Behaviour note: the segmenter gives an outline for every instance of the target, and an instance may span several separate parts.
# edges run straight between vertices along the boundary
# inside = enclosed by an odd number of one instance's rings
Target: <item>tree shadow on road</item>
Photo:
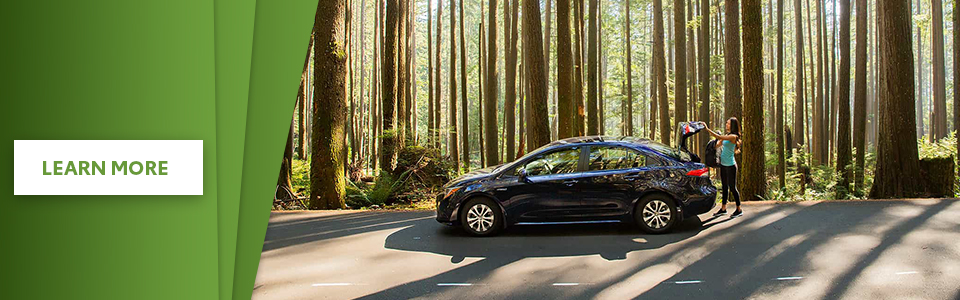
[[[432,220],[418,221],[388,236],[384,246],[388,249],[436,254],[450,256],[453,263],[459,263],[466,258],[481,258],[481,260],[435,275],[367,295],[362,299],[395,299],[419,297],[434,298],[450,298],[476,295],[477,291],[441,289],[435,285],[441,282],[481,282],[497,275],[500,269],[524,259],[597,255],[608,261],[621,261],[632,266],[612,274],[597,273],[596,281],[580,289],[570,289],[559,295],[543,295],[544,289],[526,288],[530,285],[548,285],[562,279],[564,271],[595,266],[564,265],[562,269],[540,270],[531,278],[522,278],[525,287],[498,287],[485,290],[496,290],[496,298],[532,299],[539,298],[604,298],[608,299],[639,298],[665,299],[687,296],[723,299],[744,298],[761,293],[776,293],[786,287],[770,276],[789,276],[811,271],[815,268],[807,258],[825,249],[835,249],[844,246],[837,239],[868,235],[871,229],[887,222],[886,210],[896,206],[911,206],[900,202],[876,203],[865,205],[853,203],[822,202],[813,204],[795,204],[775,205],[762,211],[748,212],[749,216],[715,230],[710,228],[730,219],[688,220],[673,233],[662,235],[645,235],[630,227],[610,225],[544,226],[513,227],[500,236],[483,238],[469,237],[456,228],[424,229],[437,226]],[[902,240],[904,236],[956,201],[942,200],[928,205],[916,206],[923,210],[914,216],[905,218],[878,237],[880,245],[861,255],[838,258],[853,260],[852,266],[839,268],[830,273],[834,282],[818,289],[828,297],[840,297],[849,289],[857,275],[874,262],[882,252]],[[671,252],[652,254],[657,256],[646,260],[624,260],[629,253],[667,247],[678,243]],[[682,289],[672,282],[693,279],[705,281],[700,287]],[[668,265],[668,277],[652,277],[645,274]]]

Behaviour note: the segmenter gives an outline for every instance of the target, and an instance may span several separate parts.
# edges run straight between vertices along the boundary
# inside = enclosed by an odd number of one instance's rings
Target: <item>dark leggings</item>
[[[720,171],[723,193],[722,202],[724,206],[728,201],[728,191],[732,192],[734,200],[739,207],[740,205],[740,194],[737,188],[737,174],[738,168],[735,164],[734,166],[721,166]]]

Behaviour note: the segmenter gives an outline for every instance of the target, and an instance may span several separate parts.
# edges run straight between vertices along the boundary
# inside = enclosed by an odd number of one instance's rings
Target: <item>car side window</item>
[[[561,150],[545,154],[527,163],[524,167],[528,176],[536,176],[558,174],[572,173],[577,172],[580,152],[580,147]],[[518,175],[519,167],[513,174]]]
[[[639,167],[647,165],[647,160],[646,156],[634,150],[622,147],[608,146],[592,146],[590,152],[588,170],[592,171],[603,170],[610,170],[627,169]]]

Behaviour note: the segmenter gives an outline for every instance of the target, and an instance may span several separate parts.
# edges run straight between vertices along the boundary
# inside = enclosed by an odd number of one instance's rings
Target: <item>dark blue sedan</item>
[[[513,162],[468,173],[448,183],[437,201],[437,222],[459,226],[471,234],[481,236],[492,235],[510,225],[596,223],[632,222],[648,233],[665,233],[685,218],[708,212],[714,206],[717,192],[709,177],[709,169],[684,147],[672,147],[646,139],[627,137],[592,136],[571,138],[553,142],[531,152]],[[681,146],[692,133],[682,132],[680,136]]]

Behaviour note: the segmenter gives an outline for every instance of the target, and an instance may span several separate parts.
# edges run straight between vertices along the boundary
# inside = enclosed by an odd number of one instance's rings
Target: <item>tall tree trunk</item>
[[[450,20],[449,26],[450,32],[450,55],[448,59],[449,63],[449,82],[448,121],[448,154],[454,165],[455,170],[459,171],[460,165],[460,156],[459,151],[457,115],[457,98],[456,55],[456,6],[454,0],[449,0]]]
[[[801,4],[801,0],[794,0],[795,25],[794,29],[796,37],[795,76],[795,90],[793,128],[792,138],[793,142],[790,146],[790,149],[795,149],[804,144],[804,120],[806,116],[804,109],[806,105],[806,100],[804,84],[805,83],[804,64],[804,57],[803,16]]]
[[[292,174],[293,148],[294,148],[293,143],[294,123],[292,120],[286,141],[279,175],[277,184],[279,190],[279,186],[285,188],[289,191],[293,191],[291,178]]]
[[[670,145],[670,121],[666,83],[666,64],[664,52],[664,34],[663,9],[662,0],[654,0],[654,48],[653,52],[654,58],[654,65],[656,76],[656,82],[660,121],[659,123],[660,133],[660,141],[665,144]]]
[[[953,31],[953,73],[954,71],[953,80],[954,85],[953,104],[953,130],[957,139],[960,139],[960,92],[957,91],[960,90],[960,6],[956,1],[953,6]],[[960,160],[960,146],[958,146],[955,158]]]
[[[865,148],[867,104],[867,48],[869,7],[867,5],[867,0],[856,0],[856,62],[854,93],[854,102],[853,145],[855,149],[854,184],[854,192],[858,195],[862,193],[864,182],[864,169],[866,146]]]
[[[762,17],[762,0],[743,0],[743,65],[744,91],[742,124],[743,128],[742,179],[742,190],[746,200],[762,200],[766,194],[766,186],[764,140],[764,112],[763,108],[764,98],[763,50]]]
[[[818,59],[820,54],[819,48],[814,49],[814,43],[820,40],[814,36],[814,26],[812,26],[813,14],[815,14],[819,17],[818,13],[810,7],[810,0],[805,0],[806,10],[810,12],[806,18],[808,43],[806,44],[809,62],[809,81],[804,83],[808,85],[807,91],[810,105],[808,110],[806,103],[808,98],[804,97],[804,102],[803,109],[810,111],[803,115],[803,120],[807,125],[800,132],[805,134],[798,138],[802,143],[805,138],[806,142],[804,145],[810,155],[807,163],[811,163],[814,159],[814,153],[816,153],[816,144],[814,143],[816,132],[814,129],[818,126],[815,116],[818,116],[817,108],[819,88],[820,86],[817,80],[820,78],[816,63],[819,60],[814,58],[816,54]]]
[[[410,0],[407,0],[405,12],[407,14],[405,17],[406,30],[405,34],[406,38],[406,60],[405,75],[407,83],[405,87],[405,101],[406,105],[405,114],[407,125],[405,129],[407,141],[417,146],[416,97],[416,88],[417,84],[416,69],[416,33],[414,25],[416,16],[416,6],[414,1],[411,6]]]
[[[598,77],[599,73],[598,69],[599,33],[599,7],[598,0],[589,0],[589,15],[590,15],[588,52],[587,61],[587,135],[599,135],[598,92]]]
[[[550,142],[549,122],[547,108],[547,88],[545,64],[545,57],[543,56],[541,24],[539,5],[538,1],[523,1],[523,9],[524,21],[523,26],[524,64],[523,68],[526,100],[526,145],[527,151],[531,151]]]
[[[651,60],[652,60],[650,67],[650,81],[649,85],[650,93],[649,122],[649,140],[655,140],[657,135],[658,108],[659,104],[659,89],[660,83],[657,70],[658,61],[663,59],[662,57],[658,58],[656,55],[656,42],[651,45],[652,49],[651,53],[653,53]]]
[[[490,0],[488,3],[488,21],[487,25],[489,30],[487,37],[486,70],[484,109],[483,115],[485,126],[484,133],[486,161],[487,165],[496,165],[500,164],[500,159],[498,150],[497,129],[497,76],[496,72],[497,52],[496,42],[497,36],[497,21],[496,14],[497,0]]]
[[[544,0],[543,17],[545,21],[543,35],[543,63],[545,72],[543,74],[547,84],[547,100],[550,100],[550,38],[551,38],[550,34],[553,29],[553,0]]]
[[[466,78],[467,78],[465,37],[464,30],[464,18],[465,20],[463,0],[459,0],[459,7],[460,18],[459,23],[460,51],[460,83],[462,90],[460,101],[461,113],[461,132],[460,137],[462,156],[462,160],[465,170],[469,172],[470,166],[469,124],[469,121]]]
[[[675,30],[674,31],[675,57],[675,75],[674,92],[675,122],[683,122],[688,121],[687,116],[687,77],[686,54],[686,23],[684,14],[685,10],[684,5],[684,0],[674,0],[673,10],[673,17]]]
[[[408,75],[409,67],[407,63],[408,40],[407,24],[407,20],[409,16],[409,2],[412,0],[400,0],[398,4],[397,11],[398,16],[396,28],[397,32],[396,42],[397,46],[396,58],[396,78],[397,90],[396,94],[397,102],[397,114],[395,128],[396,132],[396,151],[398,152],[405,146],[406,140],[410,139],[407,130],[408,123],[410,118],[408,109],[409,105],[409,99],[406,91],[409,86],[409,79]]]
[[[307,89],[307,81],[309,61],[309,56],[311,52],[308,47],[307,58],[304,64],[304,69],[301,76],[300,86],[298,90],[297,101],[297,113],[296,117],[298,118],[297,127],[298,136],[295,151],[297,157],[302,160],[306,160],[305,145],[306,139],[305,135],[306,127],[305,120],[306,122],[306,115]],[[309,44],[312,48],[313,37],[311,34],[311,40]]]
[[[901,198],[918,196],[922,190],[917,143],[915,138],[914,75],[904,70],[913,70],[910,27],[911,19],[909,3],[905,1],[879,0],[878,7],[880,58],[880,130],[883,134],[878,135],[877,159],[874,184],[871,189],[870,198]]]
[[[724,63],[725,74],[724,103],[724,119],[736,117],[742,121],[742,115],[741,111],[742,107],[741,65],[740,24],[739,19],[740,15],[739,6],[739,0],[728,0],[725,4],[725,10]]]
[[[701,13],[700,33],[698,41],[699,45],[698,49],[699,55],[699,70],[700,84],[699,97],[701,102],[701,106],[699,112],[699,119],[707,124],[711,124],[710,119],[710,112],[711,108],[710,103],[710,72],[710,17],[710,0],[701,0],[700,5],[700,15]],[[710,135],[700,135],[699,140],[699,145],[706,145]]]
[[[557,0],[557,75],[558,121],[557,134],[559,139],[571,137],[576,135],[575,128],[575,116],[576,112],[574,75],[575,69],[573,58],[574,53],[572,44],[571,15],[570,7],[573,0]]]
[[[383,67],[381,77],[382,92],[383,128],[384,133],[380,138],[382,147],[379,160],[382,169],[392,171],[396,167],[398,147],[400,145],[397,127],[398,86],[397,73],[398,69],[397,62],[398,46],[399,4],[400,0],[388,0],[386,7],[385,29],[384,50],[381,58]],[[322,69],[317,71],[327,72],[331,71]],[[323,43],[317,43],[321,45],[328,45]]]
[[[776,170],[779,182],[779,187],[781,191],[786,191],[786,179],[785,172],[786,168],[785,159],[786,157],[784,135],[789,134],[784,129],[783,80],[784,46],[783,40],[784,38],[783,28],[784,24],[784,0],[777,0],[777,26],[776,49],[776,83],[775,118],[775,132],[777,164]],[[799,60],[797,71],[802,72],[802,54],[798,54]],[[802,91],[802,76],[796,81],[800,82],[799,87],[795,92],[801,95]],[[802,53],[802,41],[797,46],[799,53]],[[799,32],[803,29],[799,26],[795,29]],[[799,0],[795,0],[795,5],[799,6]],[[797,22],[799,23],[799,17]]]
[[[686,60],[687,89],[688,100],[686,105],[688,113],[686,115],[689,117],[678,121],[689,121],[697,119],[696,113],[697,99],[698,94],[696,88],[698,79],[697,76],[697,61],[695,41],[697,37],[694,31],[693,27],[686,27],[686,52],[685,56]],[[685,24],[690,21],[694,20],[694,6],[692,0],[686,0],[686,19]],[[701,147],[694,147],[695,150]],[[695,139],[692,143],[696,143]]]
[[[518,9],[519,3],[515,0],[504,0],[504,53],[505,59],[504,66],[505,70],[504,109],[504,124],[505,138],[504,136],[505,149],[504,153],[505,161],[513,161],[516,153],[516,133],[517,129],[516,124],[518,117],[516,113],[517,91],[517,62],[518,56],[517,47],[518,31]],[[537,17],[539,21],[539,15]]]
[[[478,74],[479,89],[478,92],[478,107],[477,111],[478,117],[478,139],[480,162],[480,168],[483,168],[487,166],[485,153],[486,145],[485,147],[484,136],[485,120],[483,116],[484,110],[484,103],[485,99],[484,95],[484,91],[486,83],[486,68],[484,62],[486,57],[485,38],[486,37],[485,30],[483,23],[483,16],[482,1],[481,4],[481,21],[479,25],[478,47],[478,59],[477,64],[479,73]]]
[[[917,85],[915,86],[916,100],[916,122],[917,130],[916,135],[918,138],[923,136],[925,132],[923,121],[924,113],[923,89],[924,85],[923,74],[923,53],[922,32],[922,28],[918,27],[916,30],[917,53],[916,60],[916,67]],[[918,0],[919,1],[915,1],[916,5],[916,15],[922,15],[922,2]]]
[[[827,92],[824,95],[826,101],[824,109],[824,116],[826,116],[826,132],[825,139],[827,146],[826,154],[827,156],[825,162],[829,165],[833,163],[833,157],[834,149],[837,145],[836,141],[837,123],[837,64],[836,59],[837,45],[836,41],[837,35],[837,0],[833,0],[833,4],[830,14],[831,29],[825,37],[829,38],[830,47],[828,50],[828,58],[823,59],[829,59],[829,65],[825,71],[827,72],[826,76],[827,80],[826,87]]]
[[[435,140],[434,131],[437,121],[434,112],[437,108],[435,108],[435,89],[434,62],[433,56],[435,44],[433,41],[433,6],[432,8],[433,1],[427,1],[428,11],[427,25],[428,37],[428,41],[427,45],[428,49],[427,53],[428,61],[428,93],[428,105],[427,112],[428,116],[427,139],[427,146],[433,148]]]
[[[584,35],[584,0],[574,0],[576,7],[576,41],[574,46],[575,50],[575,75],[574,93],[576,109],[575,110],[575,126],[576,132],[575,136],[582,136],[586,134],[585,125],[585,118],[584,91],[583,92],[584,80],[583,75],[585,70],[583,65],[585,52],[584,47],[585,42]]]
[[[851,0],[839,0],[840,6],[840,19],[839,30],[840,64],[837,76],[838,82],[838,97],[836,100],[838,107],[836,134],[836,140],[837,158],[836,169],[841,175],[837,187],[837,191],[840,196],[844,196],[849,190],[849,184],[852,176],[851,169],[847,168],[851,161],[851,137],[850,114],[850,2]]]
[[[634,132],[633,115],[633,101],[632,72],[632,52],[631,37],[632,39],[630,12],[630,0],[625,0],[624,23],[626,50],[625,52],[626,60],[625,70],[626,74],[626,97],[627,99],[624,120],[625,126],[624,135],[629,136],[633,136]]]
[[[434,75],[436,84],[435,87],[434,106],[435,110],[433,111],[435,123],[434,122],[435,127],[433,131],[435,147],[441,150],[441,129],[442,119],[441,115],[442,109],[442,91],[441,62],[442,32],[442,11],[443,1],[438,0],[437,5],[436,41],[435,54],[436,66]]]
[[[947,136],[946,100],[945,83],[945,69],[944,46],[943,21],[942,0],[931,0],[933,20],[932,42],[933,50],[932,74],[933,80],[933,117],[931,120],[931,128],[930,141],[936,141]]]
[[[823,137],[824,129],[823,105],[824,101],[824,58],[825,54],[824,35],[824,30],[822,23],[824,22],[823,5],[824,0],[816,0],[817,4],[817,40],[817,47],[816,51],[817,59],[816,84],[815,99],[812,111],[813,119],[813,134],[812,165],[818,165],[824,162],[824,141]]]
[[[342,0],[320,2],[315,16],[314,33],[314,45],[333,45],[329,47],[318,47],[314,53],[314,69],[315,79],[313,115],[316,119],[312,127],[313,134],[311,160],[311,190],[309,202],[311,209],[324,209],[345,208],[346,179],[342,171],[345,164],[343,160],[346,147],[343,143],[346,129],[346,108],[345,85],[346,61],[342,53],[346,52],[343,32],[346,18],[346,1]]]

